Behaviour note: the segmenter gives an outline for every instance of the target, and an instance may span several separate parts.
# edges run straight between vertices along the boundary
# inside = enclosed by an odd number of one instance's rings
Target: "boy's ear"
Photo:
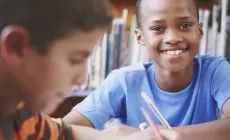
[[[136,38],[138,42],[139,45],[144,46],[145,46],[145,43],[144,43],[142,34],[140,29],[135,29]]]
[[[204,34],[203,29],[203,23],[199,23],[198,27],[199,25],[199,34],[200,40],[202,38]]]
[[[12,64],[16,64],[20,63],[20,59],[23,55],[23,51],[29,44],[29,37],[28,33],[26,29],[20,26],[16,25],[9,25],[11,26],[7,26],[4,28],[2,30],[0,38],[0,47],[1,57],[5,59],[8,63]]]

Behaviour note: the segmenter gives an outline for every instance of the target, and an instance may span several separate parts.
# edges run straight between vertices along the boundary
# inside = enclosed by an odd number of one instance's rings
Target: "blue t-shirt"
[[[123,124],[135,127],[139,127],[139,124],[146,121],[139,108],[144,107],[149,112],[153,120],[156,124],[161,125],[161,123],[141,97],[141,92],[146,92],[151,98],[155,104],[172,127],[203,123],[217,120],[223,105],[230,96],[230,66],[226,59],[222,57],[209,56],[205,55],[198,58],[194,58],[193,65],[194,63],[194,71],[193,78],[189,86],[183,90],[177,93],[171,93],[163,91],[156,84],[153,71],[154,67],[153,63],[140,64],[119,69],[113,71],[99,87],[82,102],[73,108],[78,111],[91,121],[92,124],[98,129],[103,129],[105,122],[112,118],[119,118]]]

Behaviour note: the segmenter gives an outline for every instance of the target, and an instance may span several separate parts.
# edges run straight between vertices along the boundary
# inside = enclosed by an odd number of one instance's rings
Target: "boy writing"
[[[183,140],[205,140],[203,139],[214,140],[218,139],[225,140],[230,139],[230,119],[228,118],[230,115],[230,65],[225,59],[220,57],[206,56],[195,57],[199,49],[199,42],[203,35],[202,26],[198,21],[198,8],[195,0],[139,0],[137,3],[137,19],[138,27],[136,34],[139,43],[147,48],[153,63],[149,63],[142,65],[140,64],[116,70],[111,73],[100,87],[96,90],[81,103],[74,108],[64,119],[68,123],[84,125],[94,127],[98,129],[103,129],[103,124],[111,118],[119,118],[124,125],[129,125],[118,129],[126,133],[131,133],[137,131],[140,123],[145,122],[145,119],[140,110],[142,106],[151,112],[141,97],[141,92],[146,92],[151,98],[169,123],[179,134]],[[151,116],[154,122],[160,125],[160,123],[156,116],[152,113]],[[218,120],[220,112],[224,114],[224,119]]]
[[[0,0],[0,28],[1,32],[0,39],[0,87],[1,91],[0,96],[0,140],[23,140],[30,139],[61,140],[65,139],[90,140],[126,139],[131,140],[141,139],[148,140],[152,140],[152,132],[150,129],[136,134],[126,136],[119,134],[100,132],[90,128],[70,125],[65,124],[61,119],[54,121],[41,112],[49,113],[53,111],[71,89],[77,80],[80,86],[85,80],[81,80],[86,70],[86,66],[87,58],[92,51],[94,45],[103,34],[112,21],[112,16],[107,2],[103,0],[16,0]]]

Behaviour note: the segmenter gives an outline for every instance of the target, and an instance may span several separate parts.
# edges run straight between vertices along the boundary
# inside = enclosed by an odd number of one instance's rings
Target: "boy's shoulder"
[[[108,77],[110,78],[106,78],[107,80],[112,82],[113,84],[115,80],[116,81],[120,81],[117,83],[120,83],[124,89],[124,87],[129,88],[131,87],[128,85],[137,85],[141,84],[146,83],[147,80],[148,82],[149,73],[152,72],[153,72],[153,63],[149,62],[147,63],[142,63],[136,64],[129,66],[123,67],[112,71]]]
[[[204,62],[209,62],[207,63],[222,61],[220,60],[225,60],[227,59],[221,56],[205,55],[202,55],[198,57],[198,59]]]
[[[204,67],[216,67],[220,64],[222,63],[220,62],[225,62],[227,61],[225,57],[219,56],[207,55],[203,55],[201,56],[200,56],[197,58],[196,59],[201,66]]]
[[[129,66],[124,67],[114,70],[114,72],[125,74],[129,74],[140,73],[144,72],[144,73],[150,68],[152,68],[153,64],[152,62],[147,62],[145,63],[140,63]]]

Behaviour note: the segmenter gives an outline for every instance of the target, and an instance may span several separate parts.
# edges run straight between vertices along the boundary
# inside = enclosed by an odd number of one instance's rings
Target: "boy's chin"
[[[47,114],[51,114],[56,111],[57,107],[63,102],[61,101],[62,102],[58,102],[51,104],[48,105],[43,112]]]
[[[41,110],[40,112],[47,114],[52,114],[56,109],[58,105],[50,105],[46,107]]]
[[[31,106],[33,107],[31,108],[33,112],[41,112],[47,114],[51,114],[57,109],[58,105],[59,105],[63,102],[59,101],[55,101],[52,100],[45,102],[43,100],[43,104],[39,103],[37,106],[35,103],[32,105]]]
[[[173,73],[176,73],[181,72],[187,70],[187,66],[184,64],[171,64],[173,65],[168,65],[166,68],[167,70]]]

